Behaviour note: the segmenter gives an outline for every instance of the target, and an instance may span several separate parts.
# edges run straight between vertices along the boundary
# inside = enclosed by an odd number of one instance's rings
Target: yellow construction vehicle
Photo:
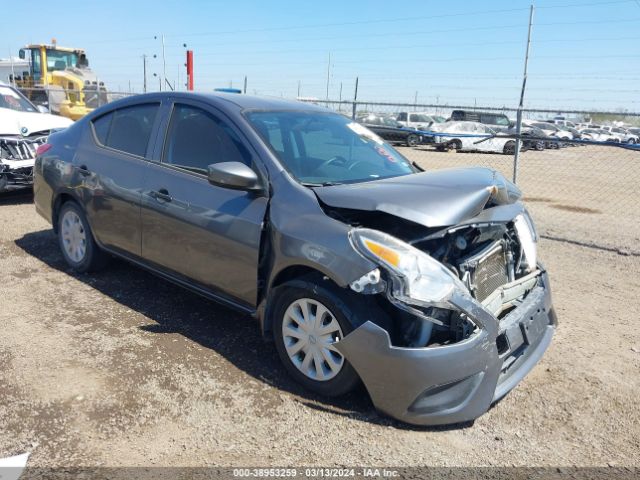
[[[76,120],[101,105],[107,102],[107,91],[103,84],[89,67],[88,60],[83,49],[59,47],[53,39],[52,44],[29,44],[19,51],[19,58],[24,59],[29,58],[29,70],[15,76],[14,81],[24,94],[36,104],[47,106],[51,112]]]

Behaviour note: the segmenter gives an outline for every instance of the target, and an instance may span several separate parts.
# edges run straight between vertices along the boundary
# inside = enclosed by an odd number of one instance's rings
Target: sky
[[[58,45],[85,48],[92,69],[111,91],[143,91],[143,55],[147,54],[148,90],[157,90],[163,72],[161,35],[165,38],[166,78],[182,90],[186,81],[184,44],[194,51],[195,90],[210,91],[217,87],[242,87],[246,75],[248,94],[326,98],[328,85],[330,99],[353,99],[355,78],[359,77],[359,100],[412,103],[438,104],[517,107],[522,83],[530,0],[445,1],[333,0],[206,1],[200,0],[127,1],[117,0],[77,2],[70,9],[39,0],[12,3],[11,12],[15,18],[35,18],[31,21],[3,22],[0,57],[6,58],[28,42],[42,43],[57,39]],[[536,0],[533,24],[525,107],[534,108],[640,111],[640,0]]]

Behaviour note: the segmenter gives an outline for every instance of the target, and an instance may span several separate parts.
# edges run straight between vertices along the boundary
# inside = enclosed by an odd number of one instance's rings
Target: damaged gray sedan
[[[309,390],[332,396],[344,394],[363,382],[376,408],[409,424],[432,425],[473,420],[514,387],[538,362],[551,341],[556,324],[547,274],[537,258],[537,234],[517,187],[492,170],[477,168],[424,172],[362,125],[313,105],[239,95],[199,95],[167,92],[127,98],[96,110],[63,132],[52,135],[35,160],[34,187],[36,210],[53,224],[64,258],[72,268],[82,272],[103,268],[110,254],[121,257],[179,285],[256,317],[266,337],[272,337],[286,370]]]

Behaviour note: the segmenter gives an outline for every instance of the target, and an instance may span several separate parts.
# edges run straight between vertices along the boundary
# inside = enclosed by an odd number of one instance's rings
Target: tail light
[[[48,143],[44,143],[44,144],[38,146],[36,150],[36,156],[40,156],[47,152],[48,151],[53,147],[53,145]]]

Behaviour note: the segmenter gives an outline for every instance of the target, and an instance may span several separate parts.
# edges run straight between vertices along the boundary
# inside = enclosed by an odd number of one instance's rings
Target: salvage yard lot
[[[252,320],[185,291],[123,262],[115,261],[103,272],[86,276],[72,273],[66,266],[48,224],[36,214],[29,194],[10,194],[0,198],[0,366],[0,458],[31,450],[31,466],[208,465],[248,466],[419,465],[582,466],[637,465],[640,448],[640,336],[636,312],[640,289],[640,257],[543,238],[539,252],[549,271],[560,326],[548,353],[523,383],[474,423],[440,428],[412,428],[376,413],[363,389],[339,400],[328,400],[309,394],[287,377],[272,344],[264,342]],[[521,183],[542,233],[633,253],[638,247],[640,223],[631,193],[637,186],[638,153],[597,147],[583,147],[547,152],[526,152],[522,157]],[[475,164],[492,165],[509,174],[511,157],[495,155],[451,154],[402,149],[403,153],[428,168]]]

